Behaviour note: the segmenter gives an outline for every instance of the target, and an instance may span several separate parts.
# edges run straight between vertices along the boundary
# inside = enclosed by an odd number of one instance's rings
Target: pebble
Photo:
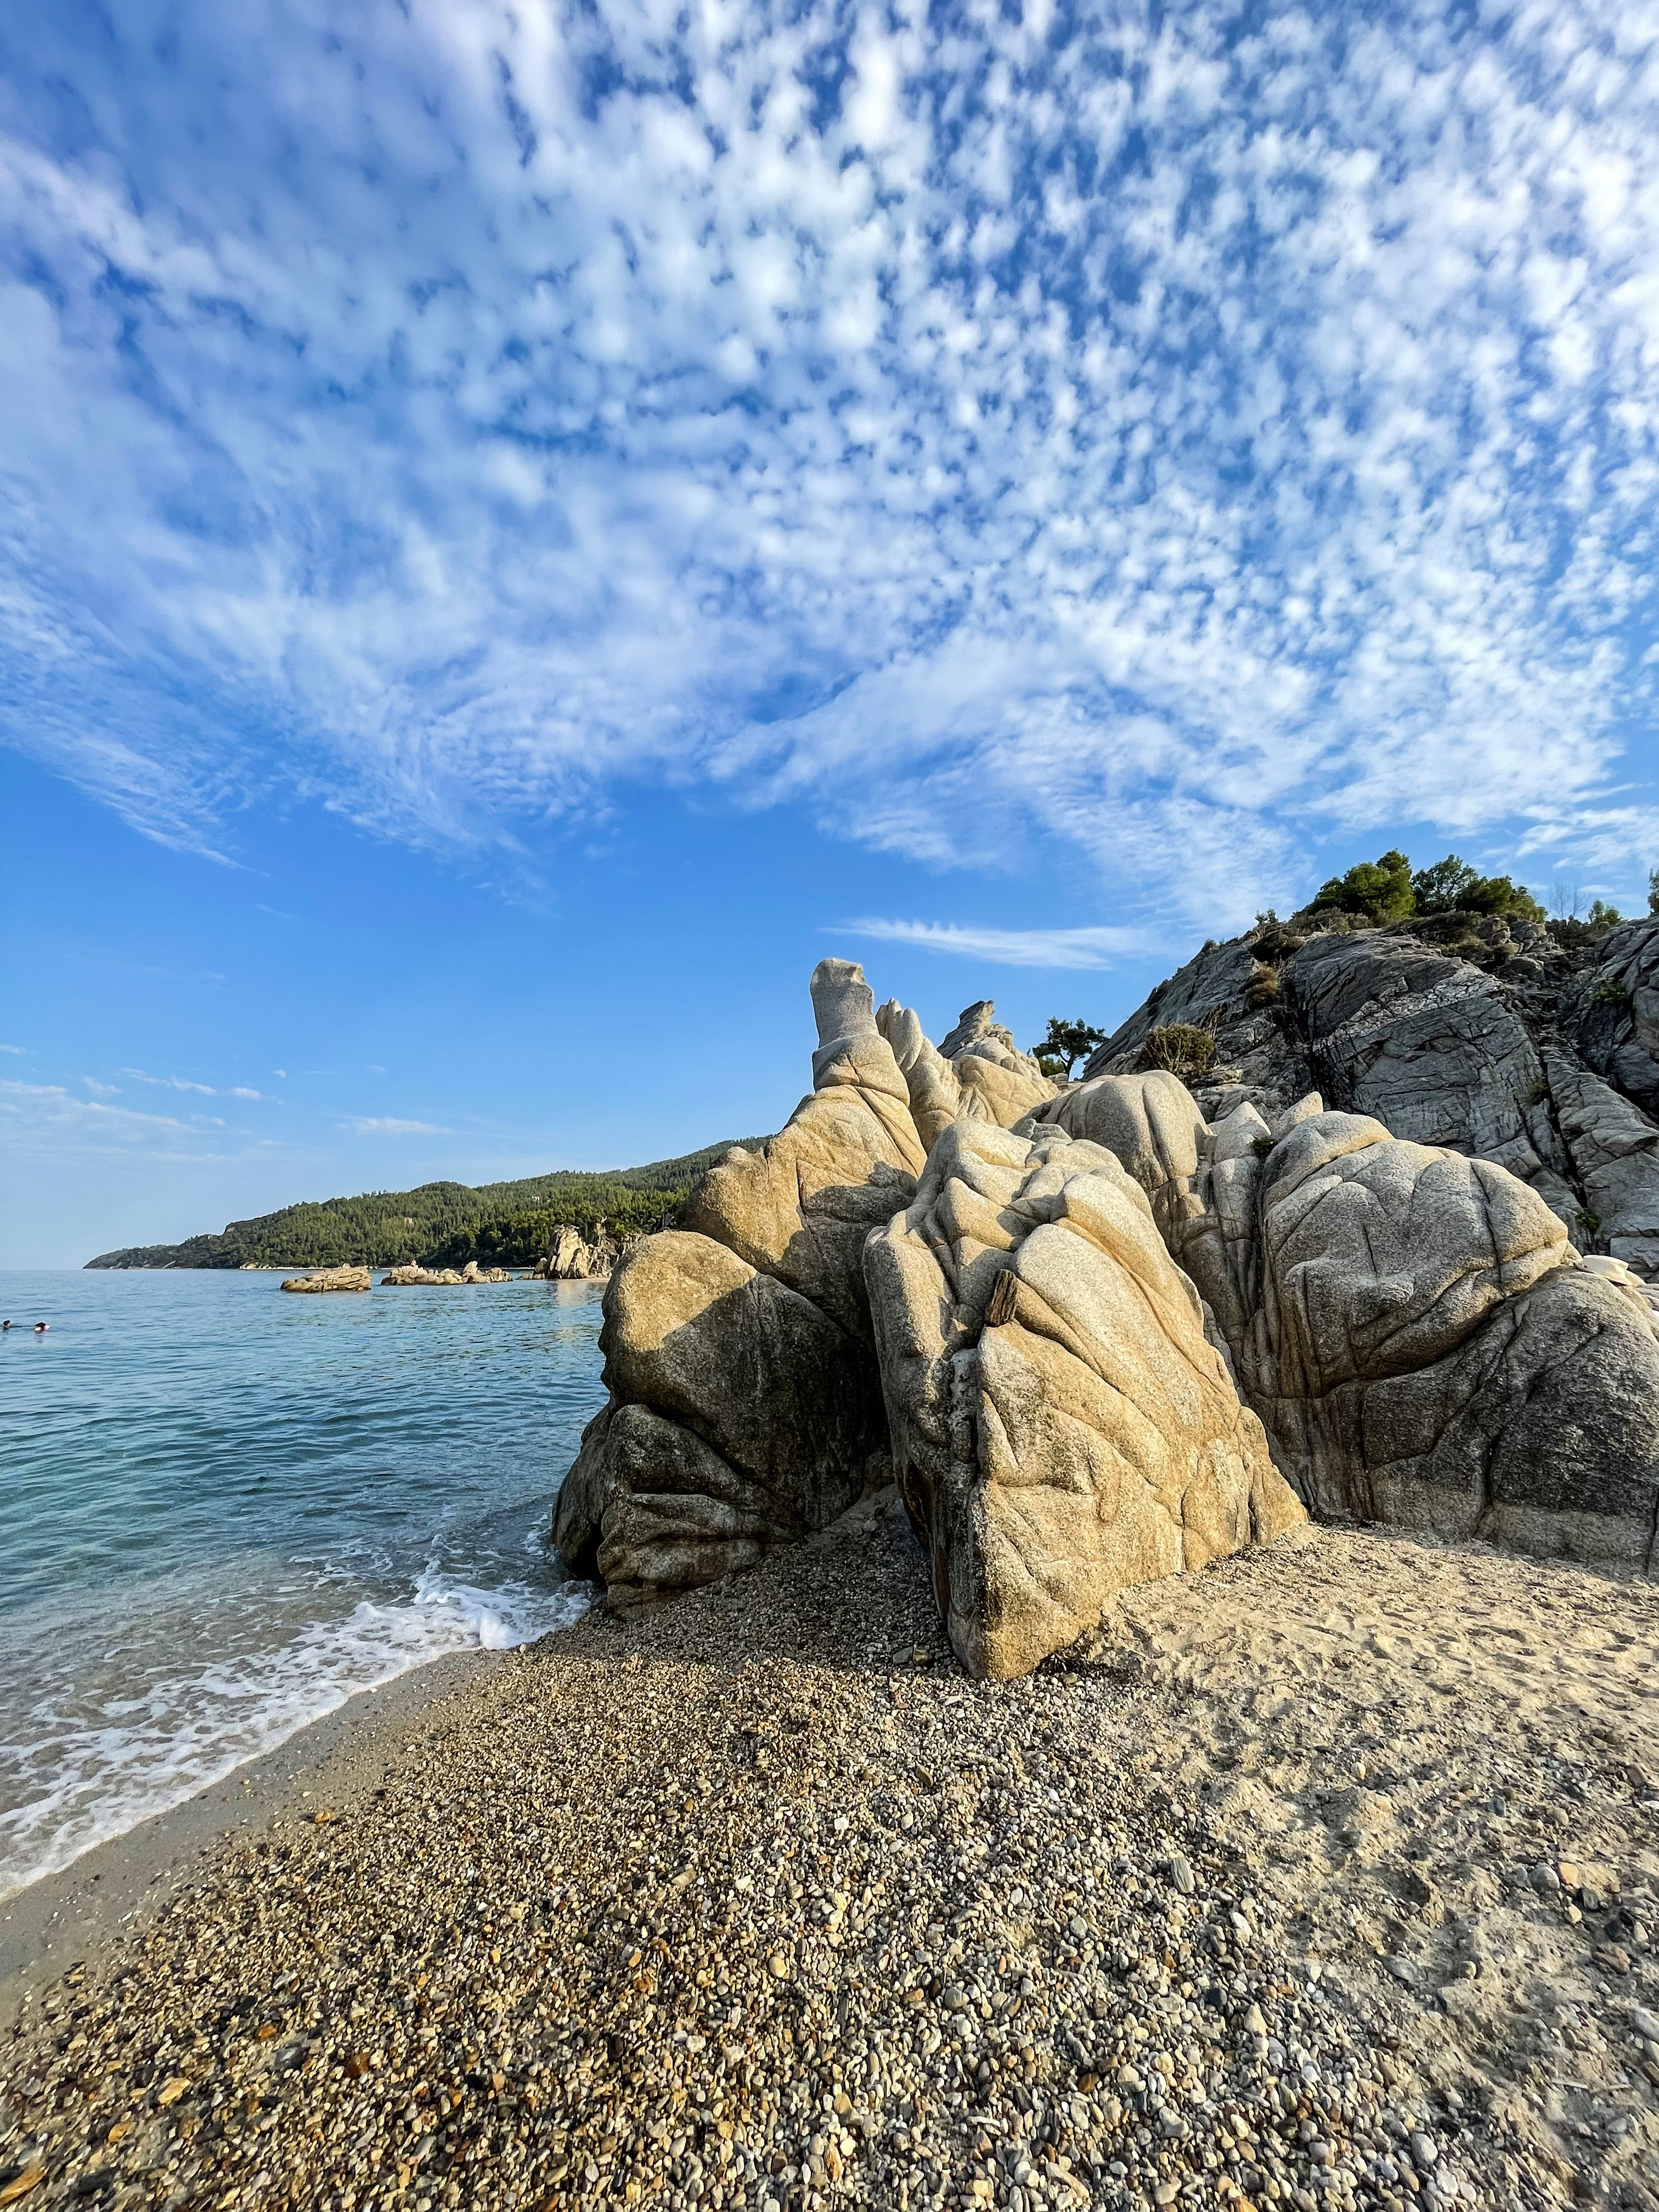
[[[204,1867],[98,1966],[64,1978],[22,2014],[0,2055],[0,2181],[40,2169],[27,2206],[88,2202],[141,2212],[288,2205],[382,2212],[580,2212],[599,2203],[714,2212],[937,2212],[1249,2203],[1368,2212],[1455,2194],[1492,2205],[1559,2202],[1559,2175],[1426,2080],[1444,2019],[1389,1986],[1374,1952],[1321,1927],[1321,1975],[1255,1827],[1126,1753],[1182,1724],[1182,1707],[1098,1666],[975,1686],[942,1664],[926,1564],[887,1504],[736,1580],[623,1625],[599,1612],[428,1707],[376,1791],[332,1792],[333,1823],[290,1820]],[[1627,2002],[1616,2015],[1625,2055],[1659,2018]]]

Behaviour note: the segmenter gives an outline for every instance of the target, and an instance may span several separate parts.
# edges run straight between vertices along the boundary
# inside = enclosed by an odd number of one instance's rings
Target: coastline
[[[1376,2208],[1650,2203],[1659,2164],[1659,1590],[1582,1570],[1376,1531],[1323,1528],[1121,1596],[1091,1642],[1022,1680],[971,1685],[945,1650],[923,1559],[889,1492],[744,1577],[629,1620],[597,1611],[532,1646],[438,1663],[294,1740],[260,1822],[215,1806],[140,1919],[115,1929],[72,1980],[58,1944],[0,2045],[0,2177],[31,2178],[30,2208],[119,2190],[122,2204],[248,2202],[355,2208],[665,2204],[793,2212],[876,2206]]]
[[[347,1803],[378,1782],[386,1749],[425,1722],[432,1706],[486,1677],[508,1654],[477,1648],[441,1655],[350,1698],[215,1784],[100,1844],[0,1901],[0,2035],[9,2028],[24,2002],[78,1962],[90,1971],[129,1934],[135,1934],[222,1852],[309,1814],[313,1802]]]

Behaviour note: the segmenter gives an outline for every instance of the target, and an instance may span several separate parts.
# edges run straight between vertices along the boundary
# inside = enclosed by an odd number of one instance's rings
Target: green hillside
[[[554,1225],[574,1224],[590,1239],[602,1225],[618,1235],[652,1230],[733,1141],[754,1146],[765,1140],[751,1138],[719,1143],[691,1154],[636,1167],[593,1172],[568,1170],[472,1188],[453,1182],[433,1182],[409,1190],[303,1202],[171,1245],[130,1248],[101,1255],[85,1264],[91,1268],[236,1268],[247,1265],[298,1268],[345,1264],[382,1266],[408,1261],[459,1267],[472,1257],[494,1265],[529,1266],[545,1251]]]

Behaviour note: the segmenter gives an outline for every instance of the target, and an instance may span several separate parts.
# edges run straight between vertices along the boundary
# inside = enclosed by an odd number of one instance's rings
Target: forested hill
[[[640,1166],[595,1172],[568,1170],[476,1187],[441,1181],[404,1192],[380,1192],[295,1205],[171,1245],[131,1248],[101,1255],[85,1264],[91,1268],[235,1268],[246,1266],[307,1267],[343,1264],[390,1265],[410,1261],[459,1265],[471,1258],[497,1265],[531,1265],[545,1249],[555,1224],[574,1223],[589,1238],[603,1225],[618,1236],[653,1229],[732,1141],[755,1146],[763,1139],[728,1139],[691,1154]]]

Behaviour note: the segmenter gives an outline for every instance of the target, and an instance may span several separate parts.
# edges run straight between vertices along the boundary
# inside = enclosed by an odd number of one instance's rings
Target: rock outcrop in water
[[[896,1001],[876,1010],[860,969],[828,961],[814,974],[814,1088],[777,1139],[728,1154],[691,1193],[675,1230],[645,1239],[611,1276],[601,1339],[611,1402],[591,1426],[557,1503],[555,1534],[573,1570],[601,1577],[623,1605],[720,1577],[820,1527],[891,1471],[930,1554],[952,1645],[974,1674],[1019,1672],[1085,1630],[1115,1589],[1190,1567],[1317,1516],[1376,1520],[1652,1572],[1659,1490],[1659,1330],[1643,1273],[1659,1246],[1659,922],[1630,926],[1571,956],[1544,930],[1457,915],[1446,923],[1297,933],[1273,925],[1189,962],[1093,1055],[1082,1082],[1056,1090],[980,1001],[939,1047]],[[1157,1033],[1176,1029],[1194,1066],[1216,1057],[1189,1091]]]
[[[280,1287],[283,1291],[301,1293],[322,1293],[336,1291],[366,1291],[371,1288],[372,1278],[368,1267],[347,1265],[322,1270],[283,1280]]]
[[[464,1269],[429,1269],[413,1264],[394,1268],[381,1277],[382,1286],[461,1287],[474,1285],[501,1283],[513,1279],[510,1271],[500,1268],[482,1268],[477,1261],[469,1261]]]

